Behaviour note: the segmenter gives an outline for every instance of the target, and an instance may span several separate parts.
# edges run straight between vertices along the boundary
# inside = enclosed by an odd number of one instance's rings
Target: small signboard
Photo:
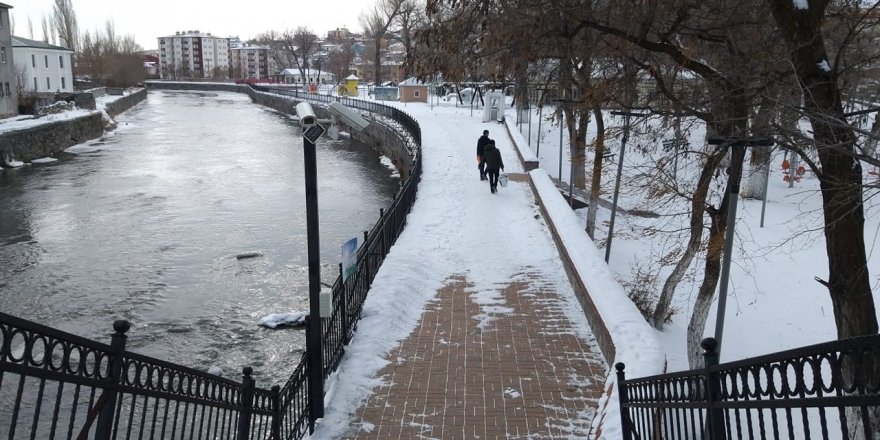
[[[319,124],[315,124],[303,132],[303,136],[310,142],[314,144],[320,137],[325,131],[325,128]]]
[[[342,274],[343,282],[351,275],[355,273],[357,269],[357,237],[356,237],[349,240],[342,245]]]
[[[373,90],[375,100],[395,101],[398,100],[398,87],[380,87],[376,86]]]

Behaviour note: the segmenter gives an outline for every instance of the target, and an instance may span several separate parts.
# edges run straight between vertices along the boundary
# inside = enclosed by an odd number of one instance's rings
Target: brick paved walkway
[[[572,328],[555,293],[545,288],[539,274],[529,274],[524,282],[515,282],[503,288],[499,301],[474,301],[467,281],[461,278],[451,279],[427,308],[418,327],[388,358],[393,361],[379,373],[385,385],[377,388],[358,412],[348,438],[367,439],[586,438],[589,433],[593,412],[604,382],[605,365],[591,341],[582,340]]]

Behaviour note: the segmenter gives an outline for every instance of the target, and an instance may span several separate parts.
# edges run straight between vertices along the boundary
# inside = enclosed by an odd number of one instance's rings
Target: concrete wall
[[[111,117],[115,117],[120,114],[126,111],[135,105],[146,99],[147,95],[147,89],[143,88],[135,92],[120,98],[110,103],[106,107],[106,111]]]
[[[372,123],[363,131],[351,134],[351,137],[371,147],[380,153],[390,158],[404,181],[408,177],[412,166],[411,157],[406,141],[393,127],[387,126],[375,119],[371,119],[368,113],[364,117]],[[254,103],[275,109],[280,112],[291,115],[295,114],[295,105],[299,102],[289,97],[254,91],[251,87],[243,86],[244,92],[250,96]],[[330,116],[326,109],[319,104],[313,104],[313,110],[320,119],[329,119]]]
[[[0,133],[0,158],[12,159],[24,162],[39,158],[50,156],[71,146],[103,136],[104,130],[101,111],[95,111],[81,117],[47,122],[28,128]],[[106,110],[109,115],[114,117],[129,109],[146,98],[147,90],[143,89],[121,98],[107,106]]]
[[[100,137],[103,133],[102,117],[101,112],[95,111],[82,117],[48,122],[33,127],[7,132],[0,134],[0,157],[22,161],[27,161],[52,155],[76,144]]]
[[[228,91],[248,94],[254,103],[274,109],[282,113],[291,115],[295,115],[295,106],[298,102],[294,98],[256,91],[245,84],[210,82],[156,81],[148,81],[144,83],[148,89],[162,90]],[[369,115],[363,115],[372,122],[364,131],[352,134],[353,138],[370,146],[382,154],[390,158],[404,181],[409,176],[411,167],[411,156],[407,148],[406,140],[392,127],[384,125],[376,119],[371,119]],[[318,104],[313,104],[313,109],[318,117],[324,119],[331,118],[325,108]]]
[[[151,80],[144,83],[147,89],[168,90],[212,91],[224,91],[246,93],[251,88],[244,84],[213,82],[202,82],[194,81],[190,82],[180,81],[169,81]]]

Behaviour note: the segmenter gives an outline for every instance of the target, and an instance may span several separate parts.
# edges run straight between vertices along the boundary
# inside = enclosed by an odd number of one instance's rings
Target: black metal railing
[[[295,100],[318,103],[340,102],[351,108],[369,112],[374,120],[377,116],[385,118],[402,128],[402,132],[389,141],[401,143],[399,151],[410,151],[410,172],[388,208],[380,209],[378,221],[370,231],[364,231],[363,244],[359,247],[357,255],[357,272],[343,281],[342,270],[331,287],[334,300],[331,317],[322,320],[322,345],[323,377],[328,377],[338,366],[344,353],[344,347],[350,340],[356,327],[370,286],[387,254],[406,224],[406,217],[414,204],[422,170],[421,151],[421,130],[416,120],[399,109],[373,102],[348,98],[300,92],[296,90],[254,86],[255,90],[287,96]],[[305,353],[296,371],[281,392],[280,404],[283,416],[281,427],[282,439],[299,439],[305,435],[306,428],[313,421],[308,411],[307,369],[308,353]]]
[[[278,412],[277,400],[273,401],[273,392],[253,387],[250,368],[245,369],[242,383],[127,351],[125,346],[130,323],[116,320],[110,345],[103,344],[8,315],[0,313],[0,334],[2,338],[0,349],[0,438],[69,439],[152,438],[270,438],[272,416]],[[239,422],[249,421],[245,427]]]
[[[116,320],[110,345],[97,342],[6,314],[0,314],[0,438],[59,439],[256,439],[287,440],[304,438],[314,420],[309,413],[308,354],[304,353],[285,385],[264,389],[255,387],[251,367],[244,368],[241,383],[236,381],[127,351],[125,346],[130,323]],[[389,207],[380,211],[378,221],[370,231],[364,231],[364,242],[357,254],[357,272],[343,282],[341,274],[333,284],[334,306],[332,316],[322,321],[323,373],[326,378],[338,365],[351,338],[371,284],[385,257],[401,232],[414,202],[421,173],[421,133],[418,123],[406,113],[384,105],[345,98],[340,100],[349,106],[385,117],[403,129],[395,139],[411,153],[411,170]],[[332,100],[319,94],[300,98],[324,102]]]
[[[616,364],[622,426],[625,440],[640,439],[853,439],[880,439],[880,334],[830,342],[719,365],[715,339],[709,338],[703,341],[706,368],[629,380],[625,379],[623,363]]]

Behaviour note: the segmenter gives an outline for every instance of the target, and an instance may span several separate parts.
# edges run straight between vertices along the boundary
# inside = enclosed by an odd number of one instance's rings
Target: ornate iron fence
[[[251,367],[244,368],[241,383],[125,350],[126,334],[130,327],[128,321],[115,321],[111,344],[103,344],[0,312],[0,438],[64,439],[204,439],[302,439],[315,422],[309,413],[309,395],[307,375],[308,353],[304,354],[285,385],[267,390],[255,387]],[[370,231],[364,231],[364,243],[357,252],[357,273],[343,281],[340,274],[333,285],[334,307],[332,316],[322,321],[323,373],[325,378],[337,367],[352,336],[372,281],[387,254],[401,232],[414,202],[421,173],[421,132],[418,124],[412,117],[397,109],[380,104],[345,98],[339,100],[352,107],[387,117],[404,129],[398,138],[411,153],[411,172],[389,207],[380,211],[379,219]],[[338,99],[312,94],[299,98],[322,102]]]
[[[245,368],[242,383],[126,351],[126,333],[131,325],[126,321],[116,321],[113,326],[115,331],[109,346],[5,314],[0,313],[0,433],[1,438],[52,439],[56,438],[99,439],[120,438],[156,439],[175,438],[274,438],[270,420],[279,410],[276,390],[263,390],[254,387],[250,368]]]
[[[880,439],[880,334],[825,343],[719,365],[715,339],[709,338],[703,341],[706,368],[630,380],[626,380],[623,363],[616,364],[624,439],[778,439]]]

